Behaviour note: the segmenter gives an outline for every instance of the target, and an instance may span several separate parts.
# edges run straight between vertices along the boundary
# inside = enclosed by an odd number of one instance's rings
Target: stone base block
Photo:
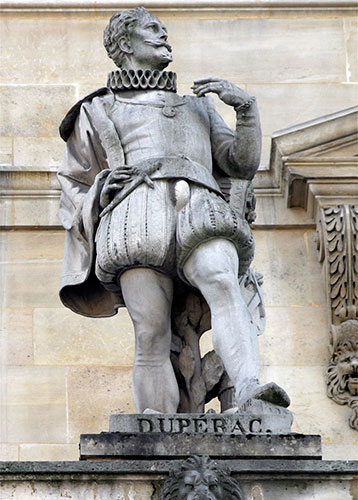
[[[230,414],[218,414],[214,413],[198,414],[115,414],[110,416],[109,431],[114,432],[145,433],[149,432],[188,433],[208,434],[208,433],[236,435],[253,433],[286,434],[290,433],[292,423],[293,419],[292,414],[289,410],[260,400],[253,400],[247,404],[245,412]]]
[[[238,459],[253,458],[261,459],[266,458],[282,458],[321,459],[321,436],[296,434],[279,435],[259,434],[236,435],[232,434],[202,434],[154,432],[146,433],[105,432],[100,434],[87,434],[81,435],[80,444],[80,458],[84,460],[88,459],[111,458],[115,459],[122,458],[150,459],[160,457],[168,459],[179,458],[186,458],[193,455],[208,455],[213,458],[234,458]]]

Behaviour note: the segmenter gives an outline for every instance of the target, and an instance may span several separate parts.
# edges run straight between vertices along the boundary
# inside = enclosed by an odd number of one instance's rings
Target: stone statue
[[[179,96],[176,92],[176,74],[163,71],[172,60],[166,27],[142,6],[131,10],[119,12],[112,17],[104,33],[104,44],[109,56],[119,68],[109,73],[108,84],[80,101],[68,112],[59,130],[67,145],[64,162],[58,173],[62,189],[60,216],[66,231],[65,257],[60,296],[66,306],[83,316],[100,317],[115,315],[119,306],[125,305],[134,324],[136,349],[133,377],[133,394],[137,412],[176,412],[179,404],[178,385],[170,358],[172,333],[171,320],[173,297],[193,292],[204,298],[210,309],[214,349],[221,359],[233,387],[238,408],[255,398],[283,407],[290,405],[288,395],[274,383],[260,385],[257,331],[239,283],[248,271],[254,252],[253,236],[244,215],[233,209],[225,198],[225,179],[240,178],[246,189],[259,165],[261,138],[259,116],[255,99],[233,84],[218,78],[204,78],[193,83],[193,96]],[[215,110],[209,96],[216,93],[225,104],[234,108],[237,118],[236,130],[232,133]]]

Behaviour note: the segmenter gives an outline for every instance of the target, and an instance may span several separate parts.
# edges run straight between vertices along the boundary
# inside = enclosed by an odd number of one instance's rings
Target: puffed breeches
[[[178,276],[184,281],[183,267],[187,259],[196,247],[205,241],[216,238],[226,238],[234,243],[239,256],[240,274],[244,274],[252,261],[254,252],[254,244],[252,232],[247,222],[229,206],[227,202],[217,194],[195,184],[191,184],[187,202],[181,210],[176,210],[175,185],[176,181],[156,180],[153,189],[143,183],[110,212],[101,219],[96,236],[96,276],[108,290],[114,291],[119,290],[119,276],[128,269],[138,267],[151,268],[173,277]]]

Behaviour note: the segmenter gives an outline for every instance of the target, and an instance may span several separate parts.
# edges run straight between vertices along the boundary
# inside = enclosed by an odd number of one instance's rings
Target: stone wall
[[[65,498],[75,500],[159,500],[160,487],[168,474],[168,461],[151,460],[147,462],[142,460],[126,461],[97,460],[77,462],[54,462],[0,463],[0,488],[5,500],[22,500],[30,498],[38,498],[42,500],[53,500],[53,498]],[[357,500],[357,462],[327,462],[320,460],[226,460],[223,464],[240,483],[245,500],[275,500],[282,498],[293,500]]]
[[[130,397],[131,369],[134,347],[132,327],[125,309],[111,319],[85,319],[63,308],[56,294],[60,277],[64,235],[57,220],[58,190],[53,174],[62,159],[63,145],[57,134],[58,123],[74,102],[95,88],[105,85],[107,72],[113,68],[102,46],[102,32],[112,12],[108,2],[97,9],[91,7],[61,8],[61,2],[52,3],[55,8],[42,9],[46,4],[4,2],[0,31],[2,51],[1,89],[0,162],[9,172],[1,172],[1,234],[0,297],[3,308],[1,318],[1,413],[0,460],[77,460],[79,433],[94,433],[108,429],[108,414],[135,411]],[[263,170],[268,169],[271,133],[277,130],[351,106],[357,101],[358,70],[356,61],[357,23],[350,2],[326,2],[326,6],[285,8],[277,0],[272,8],[255,8],[255,1],[247,10],[238,2],[215,9],[182,7],[174,2],[167,4],[173,8],[159,8],[165,2],[156,2],[156,12],[167,25],[175,59],[171,69],[178,72],[180,93],[189,93],[192,79],[216,74],[233,81],[257,97],[261,112],[264,136]],[[324,372],[328,357],[329,328],[323,279],[316,255],[314,221],[307,221],[301,209],[285,209],[298,215],[296,224],[274,226],[262,223],[255,231],[257,247],[254,269],[264,273],[267,311],[267,329],[260,341],[263,381],[274,379],[291,395],[295,432],[322,434],[324,459],[348,459],[357,457],[358,434],[347,426],[348,409],[337,405],[326,397]],[[231,110],[217,104],[228,123],[233,124]],[[210,348],[210,340],[207,334],[203,341],[203,350]]]
[[[166,23],[173,48],[174,62],[170,68],[178,73],[180,93],[189,93],[192,80],[205,76],[216,75],[229,79],[257,97],[261,112],[264,138],[263,167],[268,163],[270,137],[274,131],[352,106],[357,100],[358,67],[357,62],[357,21],[352,10],[311,10],[307,8],[293,10],[215,9],[180,9],[154,10]],[[112,11],[94,10],[74,11],[62,10],[41,12],[35,8],[30,10],[3,11],[1,31],[2,56],[4,63],[0,74],[2,118],[0,133],[3,158],[2,163],[15,166],[56,167],[60,163],[63,149],[57,131],[59,121],[74,102],[96,88],[105,85],[107,74],[113,67],[102,45],[102,33]],[[231,124],[233,119],[227,107],[219,107]]]
[[[62,307],[57,294],[61,268],[63,233],[59,231],[16,231],[1,233],[2,258],[1,262],[4,294],[2,320],[3,333],[2,368],[2,459],[41,460],[78,459],[79,433],[97,433],[108,429],[108,418],[111,413],[134,412],[130,391],[134,343],[132,328],[126,310],[122,309],[116,317],[105,319],[90,319],[81,317]],[[324,374],[328,356],[329,327],[321,269],[316,256],[313,230],[255,230],[257,249],[254,268],[264,273],[265,279],[264,291],[267,308],[267,328],[260,341],[263,381],[274,380],[284,387],[291,396],[295,431],[312,434],[322,434],[324,459],[353,459],[356,454],[357,433],[348,427],[348,409],[339,406],[327,398]],[[209,349],[210,339],[207,333],[203,340],[203,349]]]

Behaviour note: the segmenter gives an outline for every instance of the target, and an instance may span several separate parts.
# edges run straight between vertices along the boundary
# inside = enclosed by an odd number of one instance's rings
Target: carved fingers
[[[134,172],[134,168],[130,166],[124,165],[117,168],[111,172],[107,179],[108,184],[109,183],[113,183],[118,182],[124,183],[127,181],[129,181]]]
[[[107,178],[103,187],[100,198],[100,204],[102,208],[105,208],[109,203],[115,194],[117,192],[123,189],[124,185],[130,181],[134,172],[133,167],[128,166],[124,165],[117,168],[110,173]]]
[[[223,102],[229,105],[234,106],[238,106],[242,104],[248,100],[249,96],[245,91],[236,86],[230,82],[226,80],[221,79],[212,77],[196,80],[191,88],[198,98],[204,96],[208,93],[216,93]]]

